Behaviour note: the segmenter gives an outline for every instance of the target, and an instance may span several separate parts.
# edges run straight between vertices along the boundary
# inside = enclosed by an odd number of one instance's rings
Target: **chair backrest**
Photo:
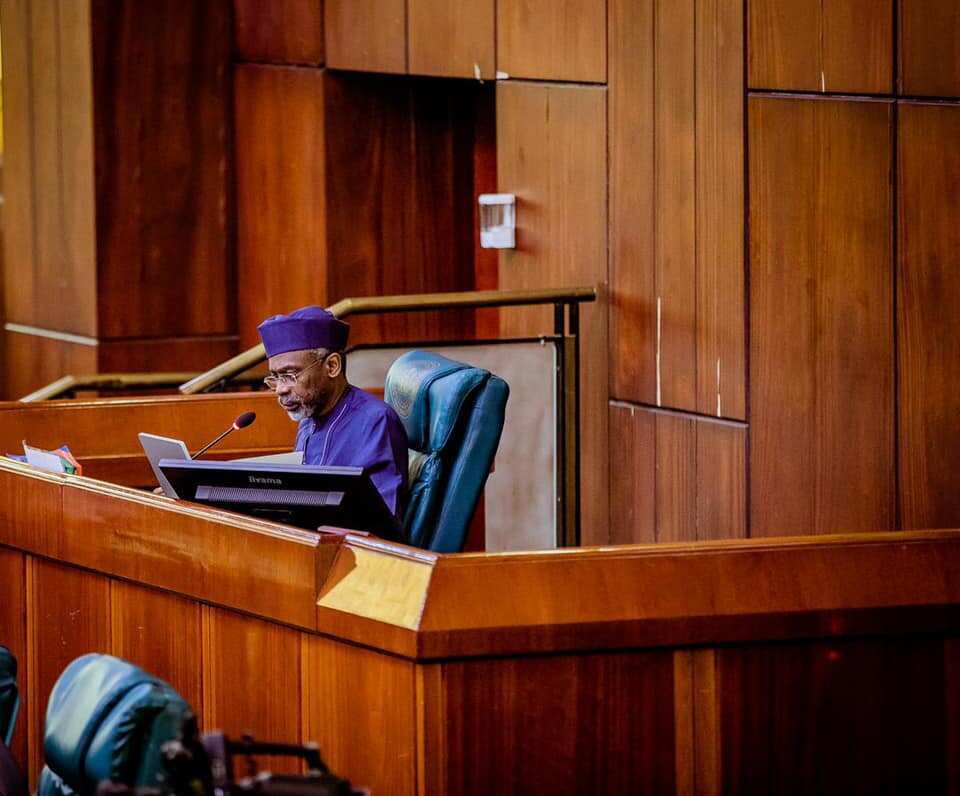
[[[100,781],[111,780],[132,786],[160,787],[165,775],[160,750],[163,744],[178,737],[184,721],[191,713],[189,706],[169,685],[126,661],[108,655],[90,654],[76,659],[65,669],[52,690],[47,710],[44,738],[45,767],[41,773],[37,796],[62,796],[94,794]]]
[[[4,745],[9,746],[11,741],[19,709],[20,702],[17,684],[17,660],[6,647],[0,646],[0,740]]]
[[[398,414],[405,427],[411,451],[404,521],[405,537],[410,544],[440,552],[456,552],[462,549],[470,521],[487,478],[500,440],[509,390],[506,382],[487,371],[429,352],[411,351],[396,360],[386,376],[385,398]]]

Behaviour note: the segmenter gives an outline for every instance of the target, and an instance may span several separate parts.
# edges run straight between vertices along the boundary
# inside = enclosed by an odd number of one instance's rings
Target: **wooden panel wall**
[[[742,9],[736,4],[711,0],[677,3],[650,0],[640,3],[614,1],[611,6],[610,142],[611,268],[611,395],[622,400],[741,419],[745,419],[745,325],[743,295],[744,133],[742,98]]]
[[[563,656],[481,660],[443,663],[434,677],[426,675],[424,696],[435,696],[426,706],[423,717],[425,738],[437,741],[440,772],[428,772],[425,786],[430,793],[490,793],[505,790],[504,782],[513,783],[506,792],[546,794],[568,792],[585,793],[676,792],[674,721],[673,663],[670,651],[591,656]],[[477,744],[471,740],[484,735],[492,742]]]
[[[292,64],[319,65],[324,62],[324,38],[323,15],[324,6],[322,0],[272,0],[268,4],[257,0],[233,0],[234,36],[236,58],[241,61]]]
[[[489,123],[493,113],[491,92],[485,87],[439,81],[328,74],[324,84],[327,121],[328,298],[331,302],[345,297],[467,290],[474,286],[474,245],[475,223],[474,164],[475,130]],[[474,330],[472,315],[453,313],[417,313],[351,318],[351,342],[471,338]]]
[[[493,79],[495,75],[495,0],[408,0],[408,44],[409,72],[414,74],[483,79]]]
[[[327,269],[326,154],[324,131],[324,73],[320,70],[276,66],[240,65],[235,70],[237,209],[237,291],[243,298],[238,307],[238,331],[242,350],[258,343],[257,325],[269,316],[311,304],[327,305]]]
[[[872,93],[890,93],[893,82],[893,0],[824,0],[818,3],[810,0],[749,0],[749,87],[757,89],[772,89]]]
[[[497,69],[513,78],[523,78],[586,82],[607,82],[605,4],[586,0],[497,0]]]
[[[899,18],[900,92],[907,95],[950,97],[960,97],[960,6],[953,0],[898,0]]]
[[[750,154],[751,496],[751,531],[753,536],[892,529],[895,525],[893,346],[891,140],[892,110],[890,103],[765,98],[750,99]]]
[[[960,439],[960,403],[956,390],[960,344],[960,319],[956,310],[960,296],[960,156],[956,144],[960,137],[960,106],[906,104],[899,105],[898,166],[898,221],[899,259],[897,275],[898,300],[897,312],[899,380],[898,384],[900,497],[903,528],[949,527],[960,522],[960,477],[955,456]]]
[[[326,63],[332,68],[387,73],[404,73],[407,69],[406,38],[406,11],[405,0],[325,0]]]
[[[97,289],[100,336],[108,338],[176,336],[229,333],[235,328],[233,291],[223,289],[234,277],[228,248],[229,110],[230,6],[228,0],[198,3],[187,0],[157,4],[132,4],[117,0],[92,0],[92,43],[94,76],[97,179]]]
[[[497,132],[498,178],[501,190],[517,195],[517,249],[501,251],[499,277],[503,289],[551,286],[603,285],[606,281],[606,134],[605,115],[606,92],[604,88],[504,82],[497,87]],[[605,543],[607,534],[607,361],[603,354],[607,345],[606,303],[602,301],[583,308],[581,322],[583,354],[581,361],[582,537],[585,544]],[[553,325],[549,308],[533,310],[504,310],[501,314],[501,330],[507,336],[552,333]]]
[[[53,345],[33,330],[80,335],[105,346],[84,373],[147,360],[152,370],[181,368],[183,359],[208,363],[234,351],[235,303],[230,226],[233,209],[229,190],[231,162],[229,55],[231,43],[229,0],[135,4],[109,0],[18,2],[4,3],[3,34],[8,53],[6,79],[9,165],[5,182],[5,203],[12,234],[5,237],[4,321],[27,327],[16,334],[33,336],[30,347],[18,336],[3,343],[4,349],[17,351],[5,362],[0,394],[14,398],[39,385],[33,374],[52,368],[41,356]],[[58,345],[52,361],[65,366],[78,360],[73,340]],[[184,347],[195,348],[197,335],[206,338],[206,354],[181,354]],[[91,351],[78,357],[86,364]]]
[[[89,34],[89,2],[64,4],[54,0],[4,2],[2,19],[4,47],[5,202],[4,211],[6,227],[4,265],[6,321],[89,336],[97,335],[93,146],[93,123],[89,113],[93,100],[91,49],[83,46]]]
[[[610,447],[610,542],[618,544],[742,538],[747,537],[746,494],[746,425],[678,413],[644,409],[620,403],[610,405],[609,436],[617,442]]]

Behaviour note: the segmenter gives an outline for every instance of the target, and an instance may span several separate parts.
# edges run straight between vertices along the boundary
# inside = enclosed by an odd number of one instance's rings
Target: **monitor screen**
[[[158,466],[181,498],[255,517],[313,530],[324,525],[369,532],[393,541],[402,541],[400,525],[363,469],[358,467],[328,467],[308,465],[297,466],[259,463],[161,459]]]

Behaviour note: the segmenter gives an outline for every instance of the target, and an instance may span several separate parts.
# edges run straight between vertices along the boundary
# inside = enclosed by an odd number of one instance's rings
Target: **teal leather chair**
[[[385,398],[398,414],[406,430],[410,449],[408,487],[403,519],[405,537],[409,544],[439,552],[459,552],[464,545],[469,524],[490,471],[502,432],[509,388],[506,382],[489,372],[430,352],[411,351],[396,360],[386,376]]]
[[[169,685],[126,661],[108,655],[90,654],[76,659],[65,669],[52,690],[47,710],[44,737],[45,766],[41,774],[36,796],[93,796],[99,782],[107,779],[134,786],[160,787],[165,779],[160,751],[163,744],[178,737],[184,721],[191,713],[189,706]]]
[[[20,700],[16,681],[17,675],[17,660],[6,647],[0,646],[0,742],[9,747],[11,742],[20,704]]]

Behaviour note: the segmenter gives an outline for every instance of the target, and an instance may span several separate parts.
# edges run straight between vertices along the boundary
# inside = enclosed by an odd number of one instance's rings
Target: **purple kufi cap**
[[[349,335],[349,325],[339,320],[326,310],[317,306],[308,306],[294,311],[287,315],[277,315],[267,319],[259,325],[258,330],[269,358],[286,352],[321,348],[331,351],[342,351],[346,346]]]

